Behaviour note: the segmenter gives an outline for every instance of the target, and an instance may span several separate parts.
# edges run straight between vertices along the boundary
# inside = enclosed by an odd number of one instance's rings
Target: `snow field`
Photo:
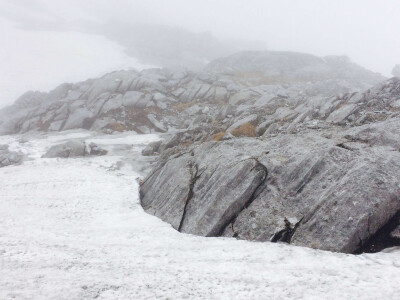
[[[398,299],[398,285],[400,281],[400,250],[393,249],[387,253],[367,254],[358,256],[339,254],[280,244],[256,243],[226,238],[207,238],[178,233],[168,224],[144,212],[140,205],[138,196],[137,171],[128,164],[118,167],[123,157],[111,153],[103,157],[59,159],[41,159],[41,155],[49,145],[71,138],[87,138],[103,145],[127,144],[133,146],[126,156],[134,156],[140,159],[140,149],[148,142],[155,140],[155,136],[141,136],[127,135],[112,137],[93,137],[83,132],[71,133],[64,135],[41,136],[19,144],[20,136],[0,137],[0,144],[5,142],[30,155],[32,159],[19,166],[11,166],[0,169],[0,299]]]

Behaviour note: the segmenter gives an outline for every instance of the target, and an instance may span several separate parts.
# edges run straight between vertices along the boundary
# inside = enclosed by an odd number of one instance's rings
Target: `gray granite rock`
[[[123,97],[122,102],[123,105],[128,107],[132,106],[133,107],[139,107],[143,108],[146,107],[145,94],[140,92],[134,91],[129,91],[125,93]]]
[[[57,145],[52,146],[42,157],[45,158],[59,158],[80,157],[90,155],[103,155],[107,154],[107,151],[103,149],[94,143],[87,144],[83,141],[70,141]]]
[[[159,150],[162,143],[162,141],[156,141],[148,144],[142,151],[142,155],[146,156],[150,156],[154,155],[159,154]]]
[[[334,138],[327,138],[312,131],[307,131],[296,136],[283,134],[263,140],[246,138],[217,142],[204,143],[162,158],[156,168],[145,180],[141,188],[141,198],[145,210],[172,224],[178,231],[206,236],[228,236],[257,241],[287,242],[292,244],[339,252],[356,253],[400,210],[400,187],[398,183],[400,171],[400,152],[375,143],[374,147],[354,141],[347,144],[340,142],[346,139],[340,130],[330,131]],[[172,190],[174,197],[168,197]],[[385,121],[380,125],[385,128]]]
[[[227,129],[227,132],[230,132],[234,130],[238,127],[242,125],[247,123],[251,123],[256,122],[256,121],[258,118],[257,114],[254,114],[247,116],[237,121],[233,124]]]
[[[344,105],[332,112],[326,120],[327,122],[336,123],[340,123],[342,122],[356,109],[357,105],[353,104],[347,104],[345,105]]]
[[[243,52],[232,56],[211,62],[207,68],[196,73],[183,70],[149,69],[140,72],[130,71],[118,71],[107,74],[100,78],[87,80],[76,84],[63,84],[48,93],[29,92],[20,97],[15,104],[0,111],[0,134],[24,133],[30,131],[57,131],[80,128],[108,132],[131,130],[141,133],[162,132],[178,129],[202,127],[221,122],[225,126],[224,130],[245,116],[257,114],[259,123],[275,121],[289,123],[301,115],[303,119],[289,129],[296,132],[306,118],[326,120],[331,123],[342,124],[357,122],[361,125],[371,121],[380,120],[385,117],[375,112],[384,109],[386,96],[394,93],[394,82],[376,88],[367,93],[353,93],[368,88],[384,79],[384,78],[351,63],[343,57],[329,57],[324,59],[304,54],[284,52]],[[394,112],[400,109],[395,100],[388,104]],[[364,105],[367,99],[369,103],[376,102],[368,107]],[[266,128],[257,131],[261,135]],[[281,124],[286,128],[291,124]],[[101,120],[112,120],[107,123]]]
[[[21,164],[24,158],[24,154],[14,151],[10,151],[8,145],[0,145],[0,168],[5,167],[11,165],[16,165]]]
[[[68,141],[68,142],[58,145],[53,146],[41,157],[48,158],[66,158],[71,157],[84,156],[86,153],[86,146],[84,142],[80,141]]]
[[[49,93],[29,92],[19,98],[14,105],[0,110],[0,134],[11,134],[32,131],[46,131],[82,128],[110,133],[130,130],[139,133],[167,132],[166,139],[149,145],[143,150],[143,155],[159,155],[159,163],[141,185],[141,201],[145,210],[172,224],[179,231],[208,236],[233,236],[247,240],[284,242],[322,249],[351,253],[362,251],[399,211],[400,78],[387,80],[350,62],[346,57],[317,57],[305,54],[285,52],[242,52],[210,63],[204,70],[195,73],[184,70],[148,69],[140,72],[120,71],[107,74],[103,77],[74,84],[63,84]],[[106,154],[104,150],[95,145],[77,141],[55,146],[44,157],[65,157]],[[235,138],[228,132],[247,122],[255,126],[256,138]],[[220,142],[212,142],[217,132]]]

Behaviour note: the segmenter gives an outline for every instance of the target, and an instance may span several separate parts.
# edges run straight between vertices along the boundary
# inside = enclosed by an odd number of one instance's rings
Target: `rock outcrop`
[[[341,103],[336,97],[340,93],[362,91],[383,80],[384,78],[351,63],[347,59],[339,57],[321,58],[304,54],[285,52],[245,52],[212,62],[202,71],[195,73],[182,69],[169,70],[165,69],[150,69],[140,72],[132,71],[120,71],[107,74],[101,78],[74,84],[63,84],[49,93],[29,92],[19,98],[15,104],[0,111],[0,134],[21,133],[31,131],[60,131],[79,128],[108,132],[131,130],[138,133],[165,132],[193,129],[197,127],[207,127],[211,124],[220,124],[223,130],[251,115],[257,118],[251,122],[265,121],[264,116],[273,114],[274,120],[293,119],[300,115],[306,119],[311,105],[322,108],[326,115]],[[329,121],[340,122],[343,115],[351,113],[355,106],[349,106],[340,111],[338,116],[332,116]]]
[[[398,245],[399,239],[391,237],[396,232],[400,211],[400,111],[396,103],[400,97],[400,79],[391,79],[363,93],[355,93],[333,98],[326,102],[312,101],[302,104],[306,114],[277,120],[270,116],[263,126],[268,128],[262,136],[257,138],[234,138],[224,141],[197,142],[187,147],[177,146],[162,154],[159,163],[141,184],[141,199],[144,209],[166,221],[179,231],[206,236],[231,236],[247,240],[281,242],[338,252],[355,253],[382,249],[378,244],[389,246]],[[280,106],[295,113],[297,107]],[[274,125],[274,130],[268,130]]]
[[[85,142],[81,141],[69,141],[62,144],[52,146],[42,157],[47,158],[61,158],[78,157],[92,155],[103,155],[107,154],[107,151],[101,148],[95,143],[86,144]]]
[[[244,77],[266,85],[277,83],[296,85],[306,84],[307,92],[315,95],[328,94],[332,92],[337,93],[339,89],[342,92],[347,92],[366,89],[383,79],[381,75],[367,70],[351,62],[349,58],[345,56],[334,56],[318,57],[308,54],[292,52],[266,51],[243,51],[227,57],[216,59],[207,66],[205,70],[216,73],[226,73]]]
[[[11,165],[17,165],[23,162],[24,156],[23,154],[15,151],[10,151],[8,145],[0,145],[0,168],[3,167]]]
[[[398,242],[397,231],[400,208],[400,78],[387,80],[350,62],[346,57],[328,57],[320,58],[310,55],[285,52],[242,52],[210,63],[204,70],[196,73],[181,69],[150,69],[139,72],[131,70],[110,73],[99,79],[73,84],[64,84],[49,93],[29,92],[17,100],[15,104],[0,111],[0,134],[21,133],[31,131],[59,131],[80,128],[110,133],[128,130],[143,133],[159,132],[166,133],[164,140],[147,145],[142,155],[152,156],[159,155],[158,164],[141,184],[141,202],[146,211],[159,217],[181,232],[207,236],[228,236],[257,241],[283,242],[315,248],[348,253],[377,250]],[[103,150],[94,145],[85,145],[82,141],[54,146],[44,157],[64,157],[105,154]]]

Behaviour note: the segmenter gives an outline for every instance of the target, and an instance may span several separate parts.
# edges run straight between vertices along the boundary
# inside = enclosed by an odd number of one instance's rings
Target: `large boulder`
[[[3,167],[11,165],[16,165],[22,163],[23,159],[24,159],[24,155],[18,152],[12,151],[10,151],[8,145],[0,145],[0,168]]]
[[[141,203],[146,211],[159,217],[181,232],[205,236],[232,236],[246,240],[281,242],[338,252],[355,253],[362,251],[374,237],[400,210],[400,152],[394,146],[372,142],[352,140],[348,131],[344,134],[332,130],[323,134],[307,131],[297,135],[280,135],[263,140],[246,138],[217,142],[209,142],[190,147],[171,156],[163,155],[157,167],[146,177],[141,186]],[[383,122],[380,127],[384,128],[387,124]],[[375,130],[380,135],[385,133]],[[381,138],[384,142],[390,139]]]
[[[86,144],[85,142],[81,141],[70,141],[57,145],[52,146],[42,157],[45,158],[61,158],[78,157],[90,155],[103,155],[107,154],[107,151],[101,148],[95,143]]]
[[[162,143],[161,139],[160,141],[157,141],[149,143],[142,151],[142,155],[145,156],[150,156],[158,154],[159,152],[160,147]]]

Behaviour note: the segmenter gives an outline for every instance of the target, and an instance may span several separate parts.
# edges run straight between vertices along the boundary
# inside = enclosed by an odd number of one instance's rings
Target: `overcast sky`
[[[394,0],[247,0],[98,0],[0,0],[0,18],[19,28],[19,35],[23,31],[66,31],[83,32],[87,25],[110,23],[114,21],[132,23],[149,23],[179,26],[191,31],[198,32],[208,31],[220,39],[231,38],[261,41],[267,50],[286,50],[310,53],[321,56],[326,55],[347,55],[355,62],[369,69],[389,76],[394,65],[400,62],[400,1]],[[13,35],[9,26],[0,30],[3,41],[8,39],[12,44]],[[23,55],[20,50],[19,55]]]

